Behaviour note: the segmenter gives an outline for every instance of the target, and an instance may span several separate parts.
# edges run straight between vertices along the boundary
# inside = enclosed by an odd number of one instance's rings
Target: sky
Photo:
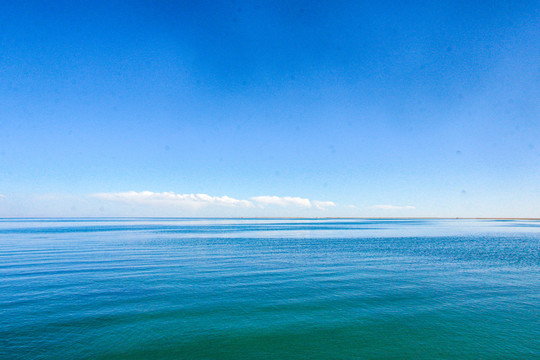
[[[97,216],[199,216],[416,217],[540,217],[540,2],[536,1],[166,1],[4,1],[0,2],[0,217]]]

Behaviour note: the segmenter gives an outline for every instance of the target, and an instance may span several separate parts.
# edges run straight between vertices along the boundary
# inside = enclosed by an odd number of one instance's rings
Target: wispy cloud
[[[329,201],[320,201],[297,197],[261,196],[252,197],[249,199],[237,199],[227,196],[213,196],[205,194],[180,194],[173,192],[158,192],[144,191],[140,192],[132,191],[127,192],[107,193],[100,193],[92,194],[91,196],[102,200],[120,202],[129,204],[150,205],[174,205],[194,208],[198,208],[208,206],[215,206],[245,208],[273,206],[311,208],[321,210],[336,206],[335,202]]]
[[[335,207],[336,205],[334,202],[330,201],[314,201],[312,202],[315,207],[316,208],[320,210],[327,210],[328,207]]]
[[[408,210],[415,209],[415,207],[413,206],[401,206],[386,204],[382,204],[380,205],[375,205],[371,207],[372,209],[389,210]]]
[[[0,201],[4,199],[5,199],[5,195],[1,194],[0,195]]]

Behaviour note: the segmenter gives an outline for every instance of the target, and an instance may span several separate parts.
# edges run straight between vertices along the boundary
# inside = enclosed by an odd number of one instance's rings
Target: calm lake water
[[[540,359],[540,222],[492,220],[223,219],[0,219],[0,359],[407,359]]]

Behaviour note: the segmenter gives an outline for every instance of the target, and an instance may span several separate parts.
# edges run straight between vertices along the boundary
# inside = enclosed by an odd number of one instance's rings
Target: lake
[[[115,219],[0,219],[0,359],[540,359],[540,221],[526,220],[352,219],[247,219],[123,218]]]

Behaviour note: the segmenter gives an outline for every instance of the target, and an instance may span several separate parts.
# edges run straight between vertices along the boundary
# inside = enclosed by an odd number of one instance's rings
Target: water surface
[[[540,359],[540,222],[511,220],[271,219],[0,219],[0,359],[425,359]]]

